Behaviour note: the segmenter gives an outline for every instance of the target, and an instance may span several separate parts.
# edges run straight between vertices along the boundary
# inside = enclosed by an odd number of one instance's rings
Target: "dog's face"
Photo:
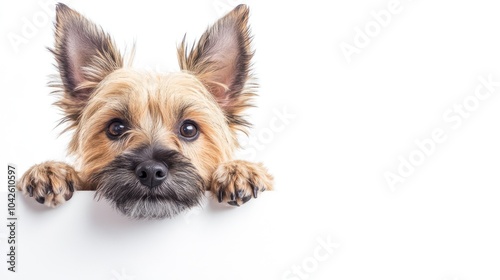
[[[74,133],[69,149],[79,160],[79,169],[88,189],[96,189],[98,196],[108,199],[123,213],[132,218],[157,218],[170,217],[185,209],[198,204],[214,170],[218,164],[229,159],[237,146],[236,131],[244,129],[247,123],[240,114],[249,104],[252,94],[247,84],[249,77],[249,66],[252,55],[249,47],[248,10],[245,6],[239,6],[208,29],[196,45],[188,52],[184,40],[177,51],[181,70],[176,73],[153,73],[136,70],[124,64],[123,59],[110,37],[97,26],[63,4],[58,4],[57,9],[55,54],[61,79],[58,85],[62,94],[57,104],[65,112],[65,119]]]
[[[233,136],[222,111],[212,97],[198,80],[190,74],[182,73],[164,75],[143,73],[123,69],[110,74],[103,82],[103,87],[98,87],[82,113],[79,125],[76,129],[76,137],[83,166],[82,170],[89,175],[89,183],[96,185],[98,193],[116,204],[117,208],[127,215],[134,217],[160,217],[169,216],[197,204],[209,177],[218,163],[228,159],[234,145]]]

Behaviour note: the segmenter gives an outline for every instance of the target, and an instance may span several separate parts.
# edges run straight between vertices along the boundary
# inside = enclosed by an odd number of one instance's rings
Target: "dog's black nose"
[[[151,188],[155,187],[161,184],[167,178],[168,170],[166,165],[160,162],[153,160],[149,160],[139,164],[135,169],[135,173],[140,182],[144,185]]]

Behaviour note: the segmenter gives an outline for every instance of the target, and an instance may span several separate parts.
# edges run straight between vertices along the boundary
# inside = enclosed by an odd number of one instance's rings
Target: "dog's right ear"
[[[56,104],[62,108],[66,114],[66,120],[71,120],[76,121],[91,94],[98,84],[109,74],[115,70],[123,67],[123,58],[109,35],[102,30],[102,28],[96,25],[77,12],[62,3],[58,3],[56,7],[55,40],[55,44],[54,48],[50,50],[55,56],[62,83],[62,85],[55,85],[63,88],[64,93],[62,99]]]

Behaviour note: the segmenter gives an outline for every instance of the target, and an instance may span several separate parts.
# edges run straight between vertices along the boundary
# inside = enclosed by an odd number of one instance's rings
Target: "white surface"
[[[500,81],[500,3],[490,0],[468,1],[401,1],[390,21],[347,61],[340,47],[362,39],[356,30],[372,26],[373,15],[389,9],[390,0],[339,1],[249,1],[256,53],[255,70],[261,84],[258,107],[250,113],[255,126],[242,157],[265,162],[276,178],[277,191],[236,210],[220,211],[210,208],[203,210],[191,224],[185,224],[182,218],[158,223],[129,223],[109,211],[106,204],[91,202],[89,197],[79,195],[60,210],[36,212],[27,207],[20,221],[20,269],[22,273],[37,274],[43,279],[119,279],[122,268],[137,279],[165,279],[162,274],[169,271],[172,279],[294,279],[286,272],[294,265],[309,264],[318,245],[318,239],[329,235],[341,244],[334,254],[309,273],[307,279],[464,280],[500,278],[500,202],[500,144],[500,88],[479,103],[459,125],[455,112],[453,121],[444,118],[455,105],[471,99],[483,76]],[[54,129],[59,116],[46,86],[47,75],[54,73],[53,58],[44,48],[54,43],[50,23],[43,24],[16,53],[5,34],[21,32],[24,21],[42,10],[35,1],[5,1],[0,4],[0,62],[0,79],[1,170],[10,162],[17,164],[20,174],[33,164],[49,159],[64,160],[67,135],[57,138],[60,128]],[[155,1],[74,1],[67,3],[101,25],[115,37],[120,46],[137,41],[136,66],[167,71],[176,69],[175,47],[186,31],[192,41],[212,22],[222,15],[221,9],[233,6],[235,1],[169,1],[161,6]],[[446,136],[403,182],[391,188],[383,177],[386,172],[397,173],[401,158],[406,161],[411,154],[419,155],[415,141],[431,137],[436,128]],[[5,243],[6,227],[0,226],[0,245]],[[284,110],[294,116],[284,120],[276,112]],[[5,213],[5,200],[0,200],[0,213]],[[6,171],[1,171],[0,183],[6,182]]]
[[[70,201],[58,209],[50,209],[39,204],[33,200],[22,198],[18,200],[18,271],[17,278],[3,271],[1,275],[6,275],[11,279],[36,279],[41,276],[45,279],[122,279],[125,274],[134,279],[204,279],[205,276],[212,275],[209,279],[234,279],[262,279],[267,277],[280,278],[280,270],[286,270],[292,253],[288,248],[300,234],[289,234],[296,229],[295,217],[300,210],[291,213],[277,205],[285,203],[287,196],[272,192],[264,193],[259,200],[250,201],[243,207],[222,206],[217,203],[207,203],[201,208],[196,208],[172,220],[152,221],[136,221],[124,217],[113,209],[104,201],[97,202],[93,200],[94,192],[79,192]],[[309,243],[314,244],[316,236],[312,234],[302,245],[306,251]],[[327,255],[331,261],[336,256],[337,244],[331,254],[323,250],[320,255]],[[324,235],[324,240],[330,239],[334,242],[331,236]],[[272,270],[275,275],[268,275]]]

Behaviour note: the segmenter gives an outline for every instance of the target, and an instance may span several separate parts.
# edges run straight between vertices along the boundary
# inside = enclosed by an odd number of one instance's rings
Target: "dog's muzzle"
[[[119,211],[132,218],[158,219],[172,217],[183,211],[199,204],[203,195],[204,183],[197,170],[190,160],[178,152],[160,147],[143,147],[125,152],[117,157],[101,171],[91,176],[89,181],[96,186],[96,195],[99,199],[103,197],[114,204]]]

